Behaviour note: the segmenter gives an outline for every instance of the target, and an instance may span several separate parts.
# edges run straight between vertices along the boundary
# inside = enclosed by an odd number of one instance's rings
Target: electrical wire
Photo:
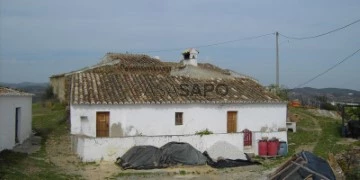
[[[203,45],[193,46],[189,46],[198,49],[207,47],[220,45],[224,44],[233,43],[238,41],[249,40],[256,39],[267,36],[276,34],[274,33],[270,33],[266,34],[255,36],[246,37],[238,39],[226,41],[214,43],[212,44]],[[144,54],[147,53],[161,52],[176,51],[183,50],[190,47],[185,47],[187,48],[174,48],[170,49],[156,50],[151,51],[137,52],[133,52],[136,53]]]
[[[282,34],[279,33],[279,35],[288,39],[300,40],[311,39],[316,38],[327,35],[334,32],[344,29],[352,25],[360,22],[360,19],[357,20],[351,23],[341,27],[335,29],[321,34],[312,36],[302,37],[295,37],[289,36]]]
[[[323,75],[335,68],[349,59],[360,51],[360,49],[357,50],[348,56],[344,58],[344,59],[327,69],[323,72],[317,75],[305,82],[295,87],[295,88],[299,88],[309,83]]]

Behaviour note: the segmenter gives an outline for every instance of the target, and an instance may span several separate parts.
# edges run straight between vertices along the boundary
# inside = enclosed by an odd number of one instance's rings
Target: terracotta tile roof
[[[171,66],[163,62],[158,59],[153,58],[147,55],[137,54],[110,53],[107,53],[104,57],[98,64],[88,67],[73,71],[66,73],[56,74],[51,76],[50,78],[56,78],[71,75],[75,73],[86,72],[109,72],[107,73],[114,72],[118,73],[121,72],[134,72],[138,73],[149,72],[168,73],[171,71]]]
[[[24,92],[19,90],[17,90],[5,87],[0,87],[0,96],[33,96],[33,94]]]
[[[220,79],[221,78],[201,79],[178,76],[171,76],[164,74],[148,74],[126,73],[102,73],[84,72],[72,75],[71,90],[71,103],[74,104],[159,104],[182,103],[285,103],[276,96],[268,92],[260,85],[254,81],[244,78]],[[203,94],[206,88],[209,92]],[[213,91],[210,91],[211,87],[215,87]]]
[[[156,59],[151,57],[147,55],[139,54],[132,54],[114,53],[107,53],[103,59],[101,60],[100,64],[109,63],[113,61],[118,61],[122,64],[124,65],[128,65],[139,66],[137,65],[144,66],[158,66],[164,64],[158,59]]]

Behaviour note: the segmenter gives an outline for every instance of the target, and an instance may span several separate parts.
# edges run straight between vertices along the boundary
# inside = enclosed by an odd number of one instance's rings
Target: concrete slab
[[[21,144],[16,145],[13,149],[14,152],[17,152],[31,154],[36,152],[40,150],[41,146],[41,142],[42,138],[39,136],[32,136],[26,140]]]

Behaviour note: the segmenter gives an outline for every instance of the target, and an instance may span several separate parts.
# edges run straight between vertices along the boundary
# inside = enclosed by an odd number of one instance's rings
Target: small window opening
[[[188,53],[183,53],[184,58],[185,60],[190,59],[190,53],[186,52]]]
[[[175,125],[183,125],[183,112],[176,112],[175,115]]]

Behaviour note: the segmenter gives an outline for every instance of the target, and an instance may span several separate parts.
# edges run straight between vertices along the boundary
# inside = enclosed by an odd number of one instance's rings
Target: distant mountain
[[[48,83],[39,83],[29,82],[13,83],[8,83],[0,82],[0,86],[3,86],[13,88],[19,89],[20,88],[33,87],[31,86],[38,87],[46,87],[50,84]]]
[[[34,94],[35,95],[33,98],[33,102],[36,102],[41,101],[42,98],[46,90],[46,89],[49,85],[49,83],[37,83],[31,82],[13,83],[6,83],[0,82],[0,86],[8,87],[10,88],[17,89]]]
[[[326,88],[318,89],[309,87],[305,87],[303,88],[299,88],[291,89],[289,93],[289,97],[291,100],[294,99],[298,99],[303,101],[304,102],[308,102],[315,101],[319,97],[326,97],[329,103],[330,102],[360,102],[360,91],[353,90],[349,89],[333,88]]]

